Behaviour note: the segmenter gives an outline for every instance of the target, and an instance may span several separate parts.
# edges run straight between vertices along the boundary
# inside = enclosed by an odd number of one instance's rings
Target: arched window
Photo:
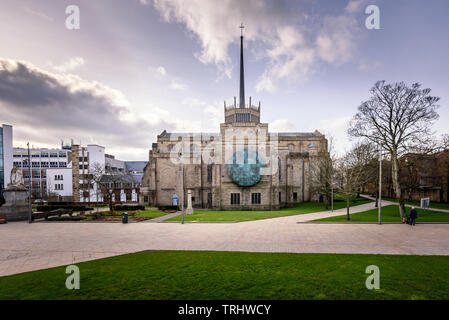
[[[289,144],[288,147],[289,151],[291,152],[295,151],[295,147],[294,144]]]

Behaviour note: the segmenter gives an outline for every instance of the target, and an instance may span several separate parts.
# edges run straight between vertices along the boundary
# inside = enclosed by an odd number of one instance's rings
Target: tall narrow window
[[[231,205],[239,205],[240,203],[240,193],[231,193]]]
[[[212,164],[208,164],[207,167],[207,180],[208,182],[212,182]]]
[[[261,202],[261,193],[252,193],[251,196],[252,200],[251,198],[252,204],[260,204]]]

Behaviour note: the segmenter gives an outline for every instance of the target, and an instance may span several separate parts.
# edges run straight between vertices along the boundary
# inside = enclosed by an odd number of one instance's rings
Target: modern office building
[[[56,187],[55,183],[52,179],[48,184],[47,176],[48,174],[55,175],[62,175],[60,180],[65,181],[71,181],[71,169],[72,165],[71,160],[71,146],[63,146],[59,149],[37,148],[30,148],[30,152],[31,168],[28,159],[28,148],[13,148],[13,164],[23,171],[24,181],[26,186],[31,186],[31,194],[33,199],[41,199],[49,196],[53,194],[58,195],[60,194]]]
[[[10,181],[10,175],[13,165],[13,129],[11,125],[3,124],[0,128],[0,194],[5,189]]]
[[[116,159],[111,155],[105,154],[105,147],[92,144],[85,147],[76,144],[66,145],[62,144],[59,149],[37,148],[31,148],[29,157],[27,148],[12,148],[12,137],[11,130],[7,126],[6,137],[10,142],[6,144],[9,148],[6,154],[9,164],[1,173],[5,172],[5,181],[9,176],[13,164],[23,171],[25,186],[31,186],[32,199],[45,199],[80,202],[104,202],[103,196],[94,176],[116,173],[127,173],[126,181],[122,184],[117,186],[110,186],[115,189],[113,200],[117,202],[139,202],[140,183],[143,173],[143,169],[148,161],[134,161],[128,162]],[[3,161],[0,161],[0,167],[3,168]],[[30,157],[31,167],[28,163]],[[6,168],[9,172],[6,176]]]

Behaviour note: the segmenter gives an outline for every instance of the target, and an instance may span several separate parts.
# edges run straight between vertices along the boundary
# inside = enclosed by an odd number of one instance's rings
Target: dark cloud
[[[128,103],[125,97],[121,92],[94,81],[89,81],[72,74],[54,74],[41,69],[29,63],[0,58],[0,117],[2,122],[13,124],[16,138],[29,140],[39,143],[51,144],[56,143],[61,139],[75,138],[88,143],[95,143],[104,145],[108,149],[119,149],[128,156],[137,150],[142,154],[146,153],[152,141],[163,129],[172,130],[175,126],[170,122],[159,121],[154,125],[134,114],[128,108]]]

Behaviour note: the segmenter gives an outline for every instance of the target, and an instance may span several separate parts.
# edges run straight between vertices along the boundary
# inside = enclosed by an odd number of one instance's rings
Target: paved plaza
[[[85,223],[37,222],[30,224],[26,222],[15,222],[0,226],[0,276],[47,268],[145,250],[204,250],[266,252],[398,254],[435,255],[449,255],[449,224],[418,224],[414,227],[401,224],[384,224],[300,223],[330,216],[344,214],[346,208],[332,212],[322,212],[254,221],[234,223],[174,223],[167,222],[157,223],[146,222],[125,224],[117,223]],[[374,208],[374,204],[370,203],[351,208],[351,212],[358,212]]]

